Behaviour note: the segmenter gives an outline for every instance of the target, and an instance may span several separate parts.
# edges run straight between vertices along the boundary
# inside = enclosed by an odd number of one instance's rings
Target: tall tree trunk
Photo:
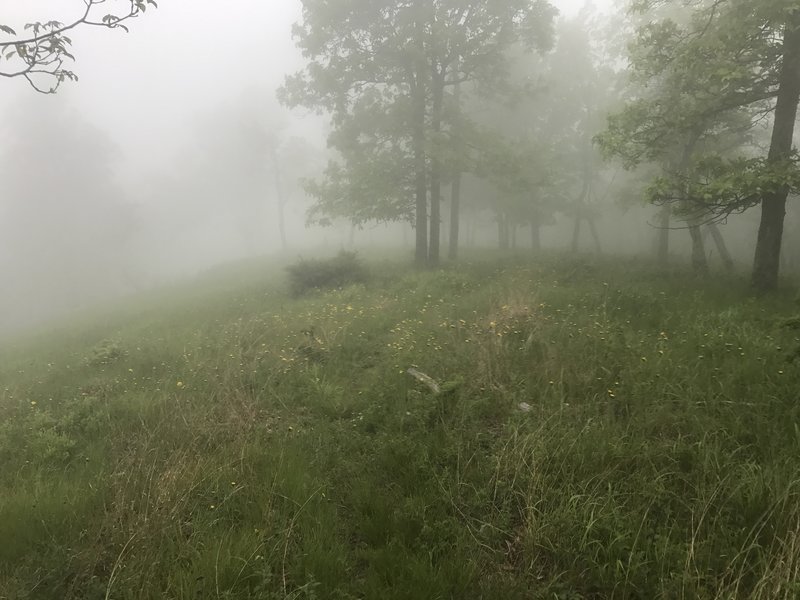
[[[431,266],[439,265],[440,252],[441,206],[441,192],[442,166],[440,142],[439,137],[441,132],[444,90],[444,74],[433,73],[433,98],[431,118],[431,127],[433,142],[433,147],[430,161],[431,165],[430,178],[430,239],[428,251],[428,261]]]
[[[602,254],[602,249],[600,239],[597,231],[595,222],[594,218],[587,218],[589,228],[594,244],[596,253],[599,255]]]
[[[800,97],[800,12],[795,10],[785,28],[783,43],[783,56],[770,149],[768,155],[768,163],[778,163],[786,159],[791,155],[794,131]],[[762,210],[752,273],[752,284],[759,291],[773,290],[777,287],[786,203],[789,191],[788,186],[783,188],[765,193],[762,198],[761,205]]]
[[[582,218],[580,214],[576,214],[575,218],[571,245],[571,249],[572,253],[577,253],[579,248],[579,239],[581,222]]]
[[[470,248],[475,247],[476,243],[477,220],[475,216],[474,211],[472,211],[471,217],[468,222],[468,230],[467,228],[468,235],[467,244]]]
[[[685,220],[687,224],[692,243],[691,263],[694,275],[704,275],[708,273],[708,263],[701,228],[700,215],[697,214],[697,204],[690,194],[690,183],[689,178],[693,176],[690,169],[693,153],[701,134],[698,129],[693,129],[687,139],[677,169],[678,176],[684,179],[680,196],[679,207],[689,215]]]
[[[591,181],[592,177],[590,160],[586,157],[584,168],[584,176],[583,187],[579,197],[575,203],[575,220],[572,239],[571,249],[572,253],[577,253],[579,248],[579,241],[581,222],[585,216],[584,204],[590,193],[591,187]]]
[[[707,229],[711,236],[719,253],[725,269],[728,273],[734,271],[734,263],[730,253],[727,247],[721,232],[715,223],[712,222],[707,224]]]
[[[273,145],[270,150],[274,171],[274,183],[277,201],[278,219],[278,225],[281,244],[281,250],[287,251],[287,239],[285,225],[285,214],[284,209],[285,201],[281,176],[281,171],[279,163],[277,148]]]
[[[516,250],[517,246],[517,234],[518,228],[516,222],[511,222],[509,219],[509,228],[510,246],[512,250]]]
[[[453,180],[451,190],[450,221],[450,226],[448,256],[449,260],[456,260],[458,256],[460,221],[460,211],[461,189],[462,175],[459,169],[453,175]],[[453,139],[458,144],[460,129],[460,84],[456,83],[454,88],[453,97],[455,115],[453,127]]]
[[[448,258],[455,261],[458,257],[459,238],[460,230],[460,211],[461,183],[462,177],[461,173],[455,173],[451,189],[450,225],[449,236]]]
[[[691,260],[693,272],[700,277],[708,274],[708,263],[701,229],[695,218],[687,222],[689,226],[689,231],[692,242],[692,251]]]
[[[531,227],[531,247],[534,253],[539,253],[541,250],[541,229],[538,220],[532,220],[530,225]]]
[[[414,89],[412,90],[414,106],[413,144],[415,178],[415,193],[416,231],[415,262],[418,267],[426,266],[428,259],[428,219],[427,180],[425,148],[425,134],[426,96],[423,81],[423,68],[418,68],[415,79]]]

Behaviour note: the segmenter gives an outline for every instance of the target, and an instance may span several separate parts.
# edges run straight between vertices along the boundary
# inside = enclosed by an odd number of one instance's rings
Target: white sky
[[[0,97],[6,101],[69,102],[104,130],[109,131],[138,167],[142,167],[167,156],[175,147],[174,141],[195,115],[237,95],[249,85],[274,87],[282,82],[284,75],[297,69],[302,64],[290,38],[290,27],[299,17],[299,1],[287,0],[160,0],[158,9],[131,23],[130,32],[87,29],[76,30],[72,35],[76,60],[74,68],[81,80],[77,83],[64,83],[57,96],[38,99],[23,80],[2,80]],[[1,22],[17,27],[30,20],[57,18],[66,22],[70,15],[80,14],[83,3],[79,0],[0,0]]]
[[[242,89],[251,85],[273,88],[281,83],[285,75],[300,68],[302,61],[291,39],[291,25],[300,18],[300,0],[160,0],[158,9],[131,23],[130,33],[97,29],[81,29],[74,32],[75,69],[81,80],[77,83],[66,83],[55,97],[38,98],[23,80],[0,80],[0,110],[3,102],[68,102],[101,128],[111,133],[126,155],[130,172],[140,172],[165,160],[180,148],[182,135],[193,126],[192,117],[238,95]],[[68,21],[82,11],[83,3],[79,0],[0,0],[0,22],[17,27],[29,21],[56,19]],[[552,0],[564,16],[574,15],[585,4],[586,0]],[[596,6],[610,5],[614,0],[593,0]],[[112,8],[115,3],[122,0],[109,0],[105,7]]]
[[[120,262],[113,274],[136,274],[137,267],[157,278],[253,252],[243,244],[242,222],[257,229],[261,250],[278,247],[273,204],[257,203],[257,210],[244,206],[245,198],[236,198],[236,181],[225,181],[202,198],[185,195],[205,192],[192,186],[192,173],[175,172],[187,164],[178,153],[194,150],[190,144],[211,140],[211,148],[216,148],[213,131],[203,129],[201,116],[235,104],[247,88],[273,89],[282,83],[286,74],[302,69],[303,62],[291,38],[291,25],[300,18],[300,0],[159,0],[159,8],[130,23],[130,33],[83,27],[73,31],[74,67],[81,81],[65,83],[56,96],[37,95],[23,79],[0,79],[0,145],[8,135],[21,135],[7,107],[21,105],[37,117],[44,116],[49,108],[67,106],[108,134],[120,150],[125,200],[136,204],[142,222],[134,249],[110,248]],[[21,30],[26,22],[54,20],[70,23],[82,14],[83,0],[0,0],[0,23]],[[16,247],[9,253],[0,249],[0,278],[8,282],[8,267],[13,281],[29,278],[28,265],[40,260],[49,268],[60,263],[59,246],[43,235],[37,256],[18,255]],[[305,135],[311,145],[324,146],[323,126],[319,118],[298,110],[291,133]],[[183,184],[172,198],[170,186],[148,199],[147,186],[165,169]],[[287,224],[298,246],[304,233],[303,206],[297,202]],[[75,292],[72,275],[84,275],[81,261],[57,273],[65,292]],[[30,312],[24,291],[19,304],[3,310],[4,297],[0,297],[0,330],[3,317]],[[566,17],[582,9],[585,0],[552,0]],[[305,242],[318,243],[334,233],[315,231],[308,233]],[[107,0],[97,18],[119,5],[124,8],[127,0]],[[81,239],[82,234],[67,228],[61,238]],[[88,279],[100,285],[106,275],[99,273]],[[29,177],[37,177],[37,164],[32,160]],[[97,230],[80,220],[88,236]],[[132,267],[119,256],[128,251]],[[59,304],[60,293],[45,294]],[[195,211],[195,222],[185,224]],[[208,145],[202,143],[202,151],[208,153]]]

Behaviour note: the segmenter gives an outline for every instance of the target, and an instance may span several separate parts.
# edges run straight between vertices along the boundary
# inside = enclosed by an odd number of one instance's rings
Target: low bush
[[[355,252],[340,251],[335,257],[327,259],[303,259],[287,268],[291,294],[296,297],[320,289],[333,289],[352,284],[365,282],[367,278],[367,272]]]
[[[87,364],[91,366],[101,366],[108,365],[115,362],[124,355],[124,351],[116,341],[112,340],[104,340],[91,349],[91,354],[86,360]]]

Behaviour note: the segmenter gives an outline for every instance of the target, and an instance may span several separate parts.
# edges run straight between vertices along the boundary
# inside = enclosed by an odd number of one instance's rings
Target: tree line
[[[575,218],[575,241],[583,221],[593,230],[592,200],[609,168],[597,158],[618,162],[648,183],[641,195],[661,209],[659,248],[665,257],[674,220],[691,233],[694,267],[700,272],[706,270],[703,227],[725,252],[717,224],[730,215],[760,205],[762,210],[752,274],[753,286],[764,291],[777,286],[786,197],[800,189],[796,151],[792,144],[800,86],[800,7],[792,0],[770,0],[754,3],[743,0],[636,0],[604,28],[590,14],[569,23],[557,20],[557,10],[545,0],[304,0],[302,19],[293,34],[308,63],[302,71],[288,78],[279,95],[286,104],[314,108],[331,114],[330,147],[336,152],[323,177],[307,187],[316,200],[311,216],[323,221],[339,217],[353,222],[407,220],[416,227],[416,263],[435,266],[440,260],[443,189],[450,186],[450,257],[457,255],[461,177],[468,173],[490,180],[498,191],[495,206],[502,240],[504,220],[530,224],[535,245],[538,227],[557,209]],[[771,129],[766,152],[762,152],[766,122]]]
[[[334,154],[322,176],[304,183],[314,202],[308,219],[324,224],[343,218],[356,226],[372,221],[407,221],[416,229],[415,258],[418,265],[438,265],[442,252],[442,223],[449,222],[448,257],[457,257],[465,176],[489,183],[501,243],[509,244],[519,225],[530,226],[532,246],[539,244],[539,229],[560,212],[574,218],[573,249],[584,222],[600,248],[594,224],[599,196],[638,196],[658,207],[659,257],[667,259],[671,229],[686,228],[692,240],[692,265],[701,274],[708,270],[704,232],[709,233],[727,264],[731,264],[717,225],[733,214],[761,207],[752,272],[753,287],[765,291],[777,287],[787,199],[800,191],[800,171],[794,137],[800,91],[800,7],[795,0],[631,0],[624,13],[602,17],[587,10],[572,20],[558,20],[558,10],[546,0],[302,0],[302,18],[292,33],[308,64],[280,87],[278,96],[285,105],[309,107],[330,115],[329,145]],[[155,1],[129,0],[127,13],[98,15],[102,0],[86,0],[84,13],[70,23],[43,22],[27,24],[24,36],[0,23],[0,76],[26,79],[38,92],[54,93],[63,81],[78,79],[64,64],[72,59],[70,31],[87,26],[123,28]],[[612,163],[631,171],[627,178],[609,177]]]

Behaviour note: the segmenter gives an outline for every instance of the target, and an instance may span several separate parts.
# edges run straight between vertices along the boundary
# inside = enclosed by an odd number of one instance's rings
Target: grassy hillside
[[[697,281],[680,272],[650,272],[647,266],[620,260],[595,263],[554,259],[475,262],[440,271],[417,273],[391,263],[369,265],[374,275],[365,283],[292,299],[280,273],[244,268],[59,331],[20,342],[0,353],[0,598],[367,599],[797,598],[800,589],[800,361],[789,360],[800,344],[788,322],[800,309],[790,296],[756,299],[739,280]],[[405,372],[412,366],[439,382],[438,395]]]

